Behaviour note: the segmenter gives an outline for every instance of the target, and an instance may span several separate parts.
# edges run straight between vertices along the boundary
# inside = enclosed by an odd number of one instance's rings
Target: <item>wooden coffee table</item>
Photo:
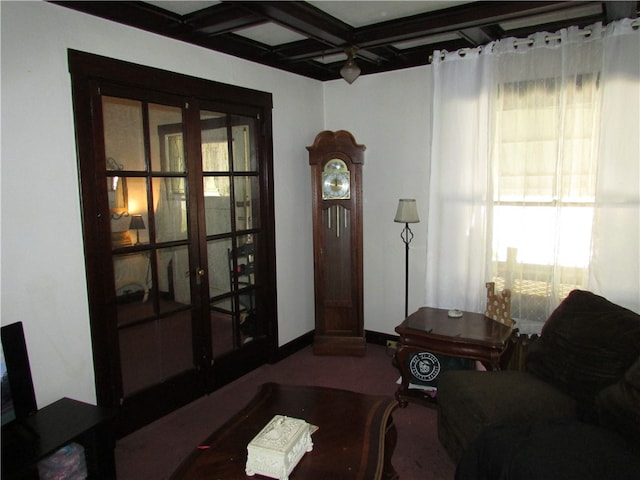
[[[396,442],[397,436],[391,413],[398,404],[390,397],[366,395],[344,390],[309,386],[290,386],[268,383],[263,385],[259,392],[249,404],[200,445],[194,447],[194,451],[172,475],[171,480],[244,480],[248,478],[263,479],[261,475],[247,477],[245,470],[248,444],[273,416],[278,414],[302,419],[320,428],[312,435],[313,450],[305,454],[291,474],[289,479],[320,480],[376,480],[381,479],[390,480],[399,478],[391,465],[391,458]]]
[[[396,363],[402,375],[402,382],[396,393],[396,397],[401,407],[406,407],[408,400],[432,406],[436,404],[435,399],[420,389],[409,388],[410,378],[408,361],[411,354],[426,351],[435,354],[466,358],[480,361],[488,370],[500,370],[508,360],[511,344],[509,340],[513,332],[512,327],[498,322],[482,314],[462,311],[462,316],[458,318],[449,317],[447,310],[426,307],[422,307],[405,319],[395,330],[400,335],[400,348],[395,355]]]

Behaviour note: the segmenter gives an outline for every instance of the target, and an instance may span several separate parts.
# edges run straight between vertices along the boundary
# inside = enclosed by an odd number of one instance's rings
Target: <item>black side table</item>
[[[114,454],[115,440],[112,423],[115,413],[112,409],[95,406],[68,398],[63,398],[39,410],[10,429],[2,431],[2,478],[7,480],[33,478],[37,478],[37,462],[55,452],[60,448],[72,442],[82,445],[85,451],[88,479],[108,480],[116,478],[115,458]]]

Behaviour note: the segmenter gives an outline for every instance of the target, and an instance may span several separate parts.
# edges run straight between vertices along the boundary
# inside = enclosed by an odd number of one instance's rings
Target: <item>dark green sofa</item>
[[[548,319],[539,338],[532,343],[525,362],[527,371],[482,372],[478,371],[452,371],[441,374],[438,387],[438,434],[441,442],[458,466],[458,479],[557,478],[640,478],[640,315],[590,292],[573,290]],[[602,445],[598,451],[592,451],[592,445]],[[601,470],[594,469],[592,463],[602,465]],[[567,471],[576,472],[576,477],[567,476]],[[634,476],[626,477],[629,467]],[[602,468],[610,473],[603,477]],[[557,462],[564,457],[566,465]],[[593,476],[585,476],[584,471],[591,472]]]

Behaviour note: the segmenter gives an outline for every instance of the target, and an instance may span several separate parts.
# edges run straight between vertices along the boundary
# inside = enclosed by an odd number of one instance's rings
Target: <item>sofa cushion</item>
[[[600,424],[617,431],[631,443],[636,451],[640,452],[640,356],[625,374],[622,380],[602,390],[596,398],[596,408]]]
[[[526,369],[543,380],[549,382],[575,398],[579,402],[582,418],[591,418],[594,397],[602,389],[619,381],[626,371],[640,354],[640,315],[587,291],[573,290],[550,316],[542,330],[540,338],[532,344],[526,360]]]
[[[438,391],[438,434],[441,442],[453,460],[457,461],[463,452],[486,426],[508,422],[519,422],[542,421],[566,418],[576,418],[576,403],[574,399],[534,376],[522,371],[496,371],[484,372],[459,370],[446,372],[440,376]]]

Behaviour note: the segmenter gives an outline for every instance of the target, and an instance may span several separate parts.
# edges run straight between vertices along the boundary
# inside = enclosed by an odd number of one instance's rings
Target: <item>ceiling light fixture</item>
[[[351,84],[360,76],[361,70],[353,59],[358,47],[352,46],[344,49],[347,56],[347,61],[344,65],[340,70],[340,73],[344,80]]]

